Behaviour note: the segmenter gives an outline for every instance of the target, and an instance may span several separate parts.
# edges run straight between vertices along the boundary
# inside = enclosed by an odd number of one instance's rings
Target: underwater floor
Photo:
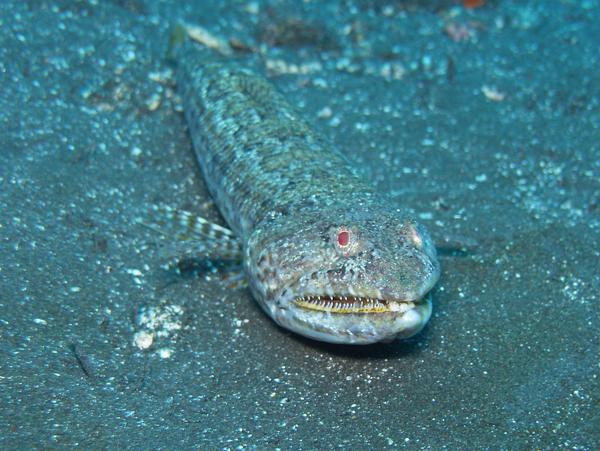
[[[215,449],[558,449],[600,448],[600,26],[600,1],[508,1],[399,0],[269,1],[5,0],[0,13],[0,353],[0,448]],[[317,129],[335,143],[377,189],[391,198],[391,208],[404,208],[428,228],[441,249],[442,277],[433,292],[434,314],[424,331],[410,340],[363,347],[328,345],[305,339],[280,328],[264,315],[245,288],[234,288],[205,266],[180,265],[181,273],[162,268],[171,241],[135,221],[151,205],[164,204],[193,211],[217,222],[221,220],[198,171],[177,94],[175,70],[167,55],[172,24],[183,21],[237,62],[264,73]]]

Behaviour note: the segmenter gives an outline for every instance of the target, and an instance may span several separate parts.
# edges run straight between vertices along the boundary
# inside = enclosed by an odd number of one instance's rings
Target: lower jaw
[[[426,297],[413,305],[413,307],[401,312],[393,312],[356,314],[324,312],[297,308],[293,310],[281,310],[274,318],[277,323],[301,335],[324,342],[343,344],[369,344],[379,342],[390,342],[396,339],[408,338],[416,334],[423,328],[430,318],[432,306],[430,296]]]

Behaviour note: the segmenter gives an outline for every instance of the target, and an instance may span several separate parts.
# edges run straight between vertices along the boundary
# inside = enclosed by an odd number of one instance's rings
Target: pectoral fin
[[[143,225],[157,232],[172,241],[171,249],[167,253],[179,260],[184,259],[198,259],[242,261],[242,247],[240,242],[233,232],[229,229],[209,221],[193,213],[183,210],[179,210],[164,206],[152,205],[138,221]]]

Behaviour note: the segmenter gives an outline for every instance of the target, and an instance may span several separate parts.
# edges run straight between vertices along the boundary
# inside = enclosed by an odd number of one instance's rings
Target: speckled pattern
[[[177,57],[178,85],[195,150],[204,178],[217,206],[242,243],[245,272],[252,292],[264,311],[280,325],[305,336],[334,343],[363,344],[409,337],[422,330],[431,315],[431,300],[425,297],[438,280],[440,271],[435,248],[427,231],[404,214],[382,195],[378,194],[333,145],[314,132],[277,90],[262,77],[184,41]],[[340,233],[345,237],[341,245],[338,239]]]
[[[535,2],[487,0],[482,8],[466,9],[453,0],[246,1],[196,0],[184,2],[128,1],[4,0],[0,12],[0,344],[0,448],[173,449],[598,449],[600,441],[600,308],[599,251],[600,135],[600,4],[597,0]],[[214,34],[239,41],[236,63],[264,74],[319,133],[329,138],[374,186],[425,225],[439,245],[448,239],[477,241],[477,247],[460,255],[439,254],[444,272],[432,294],[435,307],[431,321],[419,335],[405,341],[361,347],[333,346],[302,338],[279,327],[263,313],[247,290],[232,290],[212,272],[174,274],[159,269],[164,241],[134,220],[152,204],[172,204],[224,225],[201,176],[176,90],[176,70],[165,58],[171,25],[180,20],[204,26]]]
[[[177,59],[178,84],[199,163],[208,187],[227,222],[239,235],[247,239],[260,223],[267,219],[276,219],[280,216],[321,209],[335,209],[347,205],[352,201],[356,205],[371,204],[376,196],[372,187],[354,172],[347,159],[329,143],[312,130],[278,91],[261,76],[226,60],[212,61],[216,57],[196,46],[186,44]]]

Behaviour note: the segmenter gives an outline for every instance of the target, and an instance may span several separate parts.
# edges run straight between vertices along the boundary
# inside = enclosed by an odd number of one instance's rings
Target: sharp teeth
[[[297,301],[302,303],[309,308],[308,305],[313,305],[316,310],[337,312],[342,313],[368,313],[372,310],[375,312],[383,312],[391,310],[389,302],[378,298],[366,297],[358,297],[354,295],[339,295],[323,294],[319,295],[313,294],[306,294],[298,296]]]

